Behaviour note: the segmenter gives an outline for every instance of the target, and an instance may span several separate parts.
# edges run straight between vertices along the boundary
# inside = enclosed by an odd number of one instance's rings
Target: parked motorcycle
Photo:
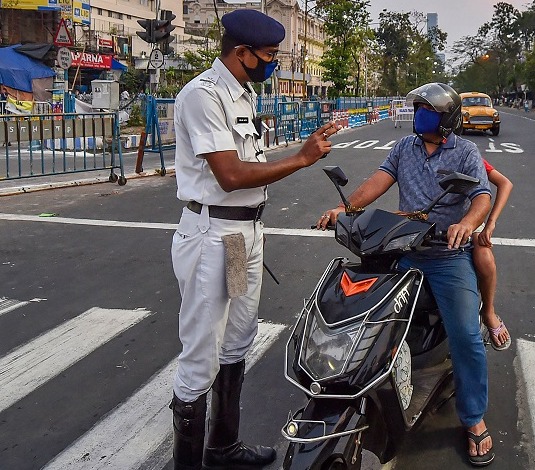
[[[409,252],[424,250],[436,244],[447,244],[445,235],[438,232],[434,224],[427,221],[427,215],[440,200],[449,193],[463,194],[479,183],[477,179],[455,172],[445,176],[440,182],[443,192],[426,208],[410,214],[400,214],[378,209],[362,210],[351,206],[340,189],[349,181],[340,168],[327,166],[324,170],[336,187],[347,209],[337,217],[335,240],[360,258],[360,264],[341,257],[332,260],[305,304],[288,341],[286,351],[285,377],[307,395],[308,401],[304,407],[289,417],[282,430],[283,435],[290,443],[282,468],[297,470],[353,470],[361,468],[363,448],[373,452],[383,464],[392,459],[405,433],[414,427],[428,410],[439,407],[453,395],[452,367],[445,330],[437,306],[422,272],[414,268],[404,273],[396,269],[397,261]]]

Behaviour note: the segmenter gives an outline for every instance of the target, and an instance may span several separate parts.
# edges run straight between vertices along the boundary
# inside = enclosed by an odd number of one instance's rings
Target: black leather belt
[[[262,203],[256,208],[236,206],[216,206],[214,205],[208,206],[209,212],[209,216],[214,218],[223,219],[245,221],[256,221],[260,220],[262,214],[266,203]],[[195,201],[190,201],[187,205],[188,209],[200,215],[203,205]]]

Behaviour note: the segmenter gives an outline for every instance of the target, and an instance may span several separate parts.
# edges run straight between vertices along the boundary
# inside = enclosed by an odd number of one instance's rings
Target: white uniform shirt
[[[266,199],[266,188],[262,187],[225,192],[218,183],[203,155],[212,152],[235,150],[242,161],[266,162],[264,153],[259,153],[261,141],[256,139],[257,135],[254,124],[256,97],[254,92],[248,93],[220,60],[216,59],[210,68],[188,83],[176,97],[174,112],[174,125],[176,137],[176,147],[175,164],[177,184],[177,198],[186,201],[194,200],[205,205],[246,206],[256,207]]]

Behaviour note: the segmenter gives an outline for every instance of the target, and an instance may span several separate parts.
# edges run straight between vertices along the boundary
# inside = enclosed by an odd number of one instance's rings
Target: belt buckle
[[[254,220],[255,222],[261,219],[262,214],[265,207],[265,202],[263,202],[256,207],[257,211]]]

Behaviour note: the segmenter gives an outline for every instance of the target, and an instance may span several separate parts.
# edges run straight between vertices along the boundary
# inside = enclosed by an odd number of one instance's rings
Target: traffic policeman
[[[173,388],[174,468],[178,470],[202,469],[204,453],[204,468],[236,468],[270,464],[275,458],[275,449],[262,446],[248,446],[238,439],[241,388],[244,377],[245,356],[256,334],[263,265],[263,225],[261,218],[267,196],[267,185],[313,164],[331,149],[329,137],[339,129],[334,123],[328,123],[312,134],[296,154],[268,163],[261,146],[261,129],[256,118],[256,95],[248,82],[263,82],[272,74],[278,63],[276,58],[286,30],[279,22],[255,10],[240,9],[224,15],[221,21],[225,29],[221,54],[208,69],[186,85],[176,97],[174,113],[176,140],[175,163],[178,199],[187,201],[172,243],[172,260],[182,299],[179,318],[179,336],[182,346]],[[208,436],[205,444],[206,395],[211,388],[212,394]]]

